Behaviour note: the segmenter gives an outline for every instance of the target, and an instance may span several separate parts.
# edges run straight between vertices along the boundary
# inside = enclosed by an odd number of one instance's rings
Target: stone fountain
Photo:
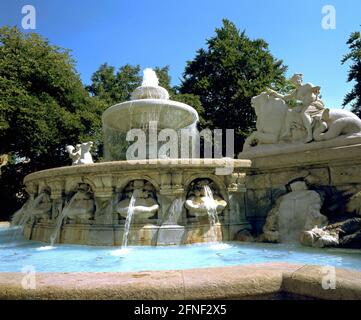
[[[285,94],[269,89],[252,98],[251,103],[257,117],[256,129],[245,141],[243,152],[239,154],[239,158],[252,160],[252,169],[246,180],[248,219],[252,221],[254,233],[258,235],[255,239],[259,241],[274,242],[300,242],[304,245],[319,247],[344,247],[361,248],[361,119],[348,110],[327,108],[321,99],[320,92],[321,88],[310,83],[303,83],[303,74],[296,74],[290,79],[295,88]]]
[[[198,120],[198,115],[195,109],[183,103],[170,100],[167,90],[159,86],[157,77],[155,73],[152,69],[148,68],[144,70],[144,78],[141,86],[135,89],[131,96],[131,100],[117,104],[109,108],[103,113],[102,120],[104,132],[104,149],[105,159],[109,161],[131,159],[133,154],[126,154],[132,142],[127,141],[127,135],[131,129],[142,129],[148,137],[145,157],[150,159],[166,157],[167,155],[154,152],[159,150],[160,144],[157,139],[152,139],[152,132],[155,138],[162,129],[173,129],[180,133],[180,130],[188,128],[191,132],[196,128],[196,124]]]
[[[14,216],[14,223],[23,225],[23,231],[26,239],[55,243],[70,243],[92,245],[144,245],[170,245],[212,241],[233,240],[238,231],[250,227],[245,211],[246,200],[245,175],[251,163],[247,160],[234,160],[232,171],[222,175],[217,174],[217,169],[227,167],[228,163],[227,159],[174,159],[170,154],[161,152],[160,141],[152,139],[152,134],[159,135],[165,128],[174,130],[178,134],[187,129],[190,135],[195,135],[198,115],[195,109],[186,104],[170,100],[168,92],[158,85],[158,80],[153,70],[147,68],[144,72],[143,84],[131,94],[131,100],[112,106],[105,111],[102,117],[106,162],[92,163],[90,152],[91,142],[78,144],[74,147],[67,145],[67,150],[73,161],[73,165],[36,172],[25,177],[24,181],[29,197],[28,202]],[[144,132],[146,139],[146,152],[126,154],[132,144],[129,134],[133,129]]]
[[[186,131],[191,139],[196,135],[197,113],[191,106],[170,100],[168,92],[159,85],[154,71],[146,68],[142,85],[134,91],[129,101],[114,105],[105,111],[102,118],[104,131],[106,162],[93,163],[90,152],[91,142],[66,147],[74,165],[32,173],[23,180],[30,198],[14,216],[13,223],[22,225],[26,239],[57,243],[72,243],[94,245],[167,245],[222,241],[300,242],[304,245],[322,247],[361,247],[361,120],[350,111],[326,108],[320,97],[320,87],[302,81],[302,75],[296,74],[291,78],[296,88],[285,95],[270,89],[251,99],[257,118],[256,129],[246,140],[238,160],[232,160],[232,170],[218,170],[229,168],[228,158],[215,159],[179,158],[175,156],[184,145],[192,151],[195,146],[181,142],[172,153],[161,144],[165,139],[164,130],[171,129],[173,137],[183,136]],[[142,147],[134,148],[134,140],[145,142]]]

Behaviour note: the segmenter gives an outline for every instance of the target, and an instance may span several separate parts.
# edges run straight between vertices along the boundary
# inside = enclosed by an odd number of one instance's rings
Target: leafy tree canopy
[[[286,68],[281,61],[273,57],[268,49],[268,45],[263,39],[252,40],[247,37],[244,31],[240,32],[233,23],[228,20],[223,20],[223,27],[215,29],[215,35],[206,41],[206,47],[198,50],[194,59],[187,62],[182,83],[178,90],[184,94],[193,94],[199,97],[204,110],[204,116],[211,128],[230,129],[235,129],[235,144],[236,152],[241,150],[244,139],[255,126],[255,115],[250,102],[252,97],[260,93],[267,87],[279,87],[284,85],[284,75]]]
[[[28,173],[48,168],[67,164],[68,158],[65,149],[65,144],[73,144],[91,139],[96,140],[100,137],[102,102],[95,98],[91,98],[85,89],[75,69],[75,63],[68,51],[52,45],[45,39],[34,33],[24,34],[16,28],[2,27],[0,31],[0,154],[10,154],[10,164],[2,169],[0,188],[0,195],[3,206],[2,214],[8,214],[14,210],[21,194],[22,179]]]
[[[347,42],[350,52],[344,56],[342,60],[342,64],[345,64],[346,62],[350,62],[348,77],[348,82],[355,82],[354,86],[350,92],[346,94],[344,99],[343,106],[351,105],[351,110],[356,113],[360,118],[361,114],[361,37],[360,32],[353,32],[350,36]]]

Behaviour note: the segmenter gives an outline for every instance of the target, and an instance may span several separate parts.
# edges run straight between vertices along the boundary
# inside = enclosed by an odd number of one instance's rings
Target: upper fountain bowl
[[[118,132],[126,132],[132,129],[143,129],[147,128],[150,121],[156,121],[158,129],[168,128],[178,130],[195,124],[198,120],[198,113],[194,108],[186,104],[180,102],[169,100],[169,94],[167,90],[160,86],[156,73],[152,69],[148,68],[143,71],[144,75],[142,85],[134,90],[131,96],[131,100],[114,105],[109,108],[104,112],[102,117],[103,127],[106,129],[112,129]]]
[[[103,113],[102,120],[104,128],[110,128],[122,132],[126,132],[132,129],[145,129],[150,121],[156,121],[158,129],[169,128],[177,130],[187,127],[198,121],[198,114],[196,110],[190,106],[180,102],[162,99],[140,99],[138,100],[128,101],[113,106],[109,108]]]

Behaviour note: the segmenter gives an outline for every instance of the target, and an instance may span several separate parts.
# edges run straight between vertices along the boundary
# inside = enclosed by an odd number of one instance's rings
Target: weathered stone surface
[[[255,239],[252,235],[248,230],[244,229],[245,230],[240,230],[235,236],[234,240],[244,242],[254,242],[255,240]]]
[[[344,300],[353,300],[351,299],[360,300],[361,298],[361,276],[360,272],[339,269],[335,269],[331,267],[315,266],[310,266],[306,265],[294,272],[284,273],[282,286],[282,290],[291,293],[315,297],[321,299]],[[327,286],[326,281],[328,276],[332,277],[332,272],[335,272],[335,289],[332,290],[331,283]],[[324,288],[322,284],[322,283],[324,283]]]
[[[247,189],[263,189],[271,187],[271,185],[270,174],[266,174],[260,173],[259,174],[249,173],[246,177],[246,185]]]
[[[322,144],[317,148],[311,148],[306,151],[289,150],[283,153],[277,152],[273,154],[263,153],[255,155],[247,155],[242,159],[250,159],[252,162],[252,168],[256,168],[258,170],[265,170],[285,168],[300,168],[305,169],[318,167],[322,166],[327,167],[334,165],[338,165],[347,166],[358,163],[361,155],[361,137],[356,137],[351,139],[342,139],[340,142],[340,146],[336,147],[330,147],[326,145],[322,145],[326,142],[320,142],[315,145]],[[312,146],[312,144],[308,144],[308,146]]]
[[[275,293],[280,290],[282,279],[282,272],[280,268],[275,265],[268,269],[266,265],[254,265],[250,266],[235,267],[221,268],[211,268],[203,269],[201,273],[200,270],[183,270],[185,293],[186,299],[216,299],[235,298],[239,297],[261,295],[267,293]]]
[[[284,264],[261,265],[187,270],[171,271],[161,271],[114,273],[36,273],[36,290],[23,289],[21,284],[24,274],[20,273],[0,273],[0,299],[120,299],[124,300],[143,299],[157,300],[164,299],[211,299],[243,296],[277,292],[281,288],[282,274],[284,270],[292,271],[297,269],[297,266]]]
[[[124,195],[130,193],[129,185],[138,181],[143,181],[146,192],[156,203],[156,211],[152,211],[153,205],[145,202],[135,201],[134,215],[129,236],[129,245],[156,245],[158,229],[168,218],[172,202],[186,198],[194,181],[198,179],[209,181],[215,186],[214,199],[221,203],[219,212],[222,225],[219,240],[233,240],[235,233],[239,230],[239,226],[247,223],[245,213],[245,198],[244,175],[252,163],[248,160],[234,160],[233,165],[233,171],[226,175],[216,175],[217,169],[226,167],[230,163],[222,159],[171,159],[167,160],[156,159],[137,161],[117,161],[58,168],[37,172],[29,175],[23,180],[35,199],[42,188],[46,186],[50,187],[50,198],[52,202],[52,212],[50,221],[40,221],[34,224],[28,223],[25,228],[25,235],[27,239],[49,242],[52,231],[56,225],[62,226],[59,231],[55,243],[70,243],[94,245],[121,245],[125,218],[127,216],[129,204]],[[208,215],[206,211],[202,213],[207,219],[208,228],[204,226],[200,227],[186,215],[186,208],[181,208],[176,223],[187,228],[185,238],[186,243],[202,242],[210,240],[208,232],[209,226]],[[81,185],[86,185],[89,192],[88,198],[81,198],[77,205],[74,195]],[[62,216],[64,205],[68,211],[62,222],[57,218]],[[88,202],[92,210],[82,212]],[[227,205],[230,198],[235,199],[231,207]],[[121,217],[117,212],[122,208]],[[145,225],[152,225],[151,229]],[[228,197],[231,192],[233,197]],[[147,188],[152,185],[152,189]]]
[[[304,178],[311,190],[315,190],[321,195],[324,205],[322,212],[328,213],[333,217],[349,213],[356,213],[361,210],[361,202],[354,198],[353,205],[347,206],[349,198],[361,191],[361,138],[353,138],[345,141],[345,145],[338,147],[311,150],[304,152],[295,152],[281,153],[269,155],[265,154],[250,157],[252,161],[252,170],[247,173],[247,181],[246,185],[247,191],[247,205],[246,209],[247,217],[252,223],[260,231],[265,222],[267,214],[271,208],[275,205],[276,201],[286,193],[286,185],[294,179]],[[350,143],[351,139],[355,144]],[[271,192],[270,196],[267,192]]]
[[[331,184],[334,186],[343,185],[347,185],[355,183],[360,183],[361,181],[361,164],[356,164],[358,165],[350,165],[334,166],[330,167],[331,180]]]
[[[36,289],[24,289],[21,284],[24,276],[22,273],[0,273],[0,299],[121,299],[125,300],[142,299],[152,300],[183,299],[240,299],[249,297],[276,296],[281,292],[322,299],[361,299],[361,272],[338,269],[333,269],[329,267],[288,264],[282,263],[270,263],[242,266],[171,271],[155,271],[116,273],[36,273]],[[334,270],[336,275],[336,288],[327,290],[322,288],[322,280],[329,270]]]
[[[268,212],[270,209],[272,205],[272,199],[271,190],[269,189],[262,189],[260,190],[247,190],[247,216],[251,216],[253,215],[261,217],[266,217]]]
[[[308,190],[307,184],[303,181],[295,181],[290,184],[291,192],[280,197],[276,202],[275,206],[269,212],[264,226],[263,227],[263,234],[260,238],[261,241],[274,242],[298,242],[304,231],[308,231],[316,226],[325,226],[328,221],[327,217],[320,213],[322,202],[320,195],[316,192],[312,190]]]
[[[120,299],[124,300],[143,299],[184,299],[183,279],[181,271],[174,271],[156,272],[123,273],[40,273],[36,274],[36,290],[30,289],[26,290],[22,288],[21,283],[24,274],[18,273],[0,273],[0,299],[108,299]]]

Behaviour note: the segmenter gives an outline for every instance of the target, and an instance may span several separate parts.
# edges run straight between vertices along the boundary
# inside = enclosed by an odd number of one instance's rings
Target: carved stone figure
[[[274,144],[286,144],[328,140],[336,138],[342,135],[354,135],[361,134],[361,120],[350,111],[339,109],[328,109],[324,107],[324,103],[319,99],[320,87],[310,83],[302,84],[302,74],[296,74],[290,79],[296,87],[291,93],[284,95],[270,89],[251,99],[251,103],[255,111],[257,117],[256,130],[246,140],[244,146],[244,152],[257,145]],[[291,107],[291,100],[295,104]]]
[[[44,189],[38,196],[34,201],[33,205],[31,208],[31,213],[33,218],[37,221],[46,221],[50,218],[52,207],[52,202],[50,196],[50,191],[46,189]]]
[[[69,154],[69,156],[72,160],[73,161],[72,165],[88,164],[92,164],[93,162],[92,156],[90,152],[90,151],[93,146],[93,142],[89,140],[89,142],[78,144],[74,147],[71,145],[66,146],[66,149]]]
[[[315,141],[329,140],[337,137],[341,135],[348,135],[357,133],[361,132],[361,119],[351,112],[346,110],[338,109],[325,109],[322,114],[322,115],[314,118],[315,123],[314,128],[313,136]]]
[[[257,118],[256,127],[256,131],[252,132],[250,136],[246,140],[244,144],[244,150],[250,149],[251,147],[262,144],[275,144],[279,142],[284,130],[286,116],[288,112],[288,108],[286,102],[281,99],[272,97],[268,93],[264,92],[259,95],[251,99],[251,104],[255,111]]]
[[[71,145],[67,145],[66,148],[67,153],[68,151],[69,157],[70,157],[72,161],[72,165],[76,165],[79,164],[80,156],[80,144],[77,144],[75,147]]]
[[[206,179],[202,179],[204,180],[200,180],[191,186],[191,190],[188,195],[185,206],[188,212],[191,217],[208,217],[208,211],[213,209],[218,215],[221,214],[227,205],[227,202],[220,197],[215,191],[215,188],[212,188],[212,185],[210,181]],[[212,195],[207,194],[206,187],[207,186],[211,189]]]
[[[304,232],[302,235],[301,240],[302,244],[315,247],[336,247],[359,248],[361,247],[361,220],[360,216],[361,208],[361,192],[357,192],[349,198],[345,207],[346,211],[345,215],[338,218],[337,223],[332,223],[322,228],[313,228]]]
[[[303,231],[312,229],[316,226],[324,227],[328,221],[327,217],[321,214],[320,211],[322,204],[321,198],[317,192],[308,189],[306,183],[303,181],[295,181],[290,183],[291,192],[281,197],[277,202],[275,207],[270,211],[263,229],[264,233],[262,237],[263,241],[276,242],[298,242]]]
[[[310,142],[313,140],[312,123],[312,117],[321,114],[324,108],[324,104],[319,98],[320,87],[314,85],[310,83],[303,84],[302,81],[303,74],[294,74],[290,80],[295,86],[295,89],[291,93],[284,95],[281,94],[269,89],[268,91],[270,95],[275,97],[280,98],[287,102],[293,100],[297,103],[299,103],[301,108],[300,113],[302,119],[303,125],[307,132],[307,136],[305,142]],[[283,136],[287,136],[291,135],[291,128],[292,126],[291,121],[286,121],[286,130]]]
[[[94,200],[91,193],[90,187],[86,184],[81,183],[78,187],[76,192],[69,202],[62,211],[65,211],[64,216],[69,219],[73,223],[87,223],[94,217],[95,205]]]
[[[130,209],[132,197],[134,202],[133,206],[131,209],[133,213],[133,221],[140,221],[154,217],[158,213],[159,209],[159,205],[155,198],[155,189],[150,183],[143,180],[135,180],[125,188],[125,198],[118,203],[117,208],[117,212],[121,217],[126,218]]]
[[[359,248],[361,244],[361,218],[352,218],[337,223],[331,224],[322,228],[318,228],[316,227],[303,233],[301,239],[301,243],[304,245],[316,247],[333,247],[335,246],[340,247],[355,248]]]

